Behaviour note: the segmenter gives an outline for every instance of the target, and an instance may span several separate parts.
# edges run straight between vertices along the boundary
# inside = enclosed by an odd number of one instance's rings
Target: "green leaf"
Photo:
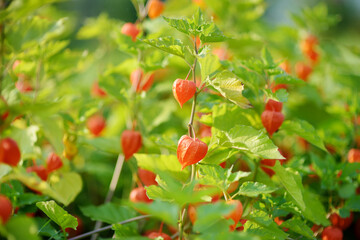
[[[34,125],[32,125],[25,129],[17,129],[17,128],[12,131],[12,133],[11,137],[17,142],[20,149],[21,150],[22,158],[34,157],[38,156],[39,153],[40,155],[40,151],[41,151],[39,147],[35,146],[35,144],[38,138],[37,137],[37,132],[39,131],[39,127]]]
[[[193,35],[193,36],[197,35],[197,33],[194,29],[194,26],[188,20],[184,19],[178,19],[163,17],[166,22],[172,27],[183,33],[184,33],[188,35]]]
[[[247,181],[249,182],[245,182],[241,185],[237,194],[250,197],[256,197],[260,194],[267,194],[275,191],[277,190],[273,188],[261,183],[257,182],[253,182]]]
[[[328,28],[334,25],[340,21],[341,19],[342,18],[338,15],[331,15],[328,13],[328,9],[327,5],[323,2],[321,2],[316,5],[311,7],[306,7],[301,11],[301,15],[292,15],[292,18],[296,24],[297,24],[301,27],[307,29],[311,29],[312,32],[326,31]]]
[[[339,214],[341,218],[346,218],[350,217],[351,213],[348,209],[344,208],[340,208],[339,210]]]
[[[347,199],[355,195],[357,186],[353,183],[348,183],[340,186],[338,190],[339,196],[344,199]]]
[[[17,1],[11,2],[10,6],[6,9],[7,15],[8,18],[12,18],[13,19],[18,20],[21,18],[25,17],[30,14],[39,9],[43,6],[52,3],[63,1],[64,0],[35,0],[31,1]]]
[[[207,201],[211,200],[211,196],[219,192],[218,188],[213,187],[195,191],[194,188],[197,181],[194,181],[189,184],[184,185],[179,181],[171,176],[168,172],[160,172],[156,179],[159,184],[159,186],[152,185],[146,188],[146,193],[150,199],[158,199],[163,201],[176,202],[179,206],[183,206],[190,203],[195,203]]]
[[[57,201],[62,203],[66,206],[70,204],[76,197],[80,192],[82,188],[82,180],[79,174],[71,172],[62,173],[61,178],[50,186],[48,182],[42,181],[36,176],[34,174],[30,174],[25,172],[18,172],[18,171],[9,175],[9,178],[13,179],[17,179],[30,188],[38,191],[53,198]]]
[[[137,229],[132,226],[119,224],[114,224],[112,228],[115,232],[115,238],[119,238],[120,239],[124,237],[137,236],[139,236]],[[148,238],[144,238],[142,239],[146,239]],[[126,239],[128,239],[127,237]]]
[[[308,141],[310,143],[316,146],[325,151],[327,151],[325,147],[322,139],[320,138],[315,129],[312,125],[307,122],[303,120],[299,120],[295,121],[287,120],[288,121],[284,121],[280,129],[285,131],[289,134],[296,134],[301,137]]]
[[[1,189],[0,190],[0,194],[2,194],[8,196],[9,198],[10,199],[15,197],[16,198],[23,194],[24,194],[24,187],[21,183],[21,182],[15,180],[11,180],[7,182],[9,183],[4,184],[4,182],[0,184]]]
[[[277,229],[267,227],[263,227],[256,223],[251,221],[247,221],[244,225],[245,232],[251,235],[255,236],[260,237],[261,240],[283,240],[287,238],[277,231],[279,230]]]
[[[289,170],[284,168],[280,165],[279,161],[276,161],[276,163],[273,169],[276,173],[276,175],[279,179],[281,183],[289,194],[291,195],[296,205],[297,204],[303,211],[306,207],[306,206],[304,202],[302,193],[303,187],[301,181],[301,177],[300,177],[294,173],[290,172]]]
[[[54,239],[55,240],[62,240],[64,237],[63,232],[59,231],[57,230],[59,230],[57,226],[53,226],[53,224],[49,223],[47,218],[41,217],[35,217],[36,222],[39,229],[38,235],[43,237],[49,237],[47,238],[53,237]]]
[[[312,230],[302,221],[300,219],[292,218],[288,220],[287,220],[281,224],[281,227],[285,228],[289,228],[290,230],[299,234],[302,236],[304,236],[309,239],[314,239],[313,234],[314,234]]]
[[[254,127],[262,127],[261,121],[258,115],[253,109],[242,109],[235,105],[231,104],[222,104],[220,105],[215,105],[212,110],[212,116],[213,122],[212,126],[220,130],[224,131],[228,131],[236,125],[250,125]]]
[[[104,89],[107,93],[111,95],[120,101],[125,102],[127,101],[126,96],[127,95],[125,89],[127,89],[129,85],[129,80],[125,77],[122,75],[114,73],[110,71],[99,77],[99,86]]]
[[[262,59],[265,63],[267,66],[268,67],[274,67],[274,65],[275,65],[272,57],[270,53],[266,47],[265,46],[262,50]]]
[[[178,110],[177,106],[174,104],[173,99],[164,100],[165,100],[159,102],[157,101],[149,101],[143,105],[141,106],[145,109],[147,109],[147,111],[142,113],[143,119],[143,123],[146,128],[150,130],[156,130],[158,126],[159,127],[165,128],[169,128],[177,125],[171,121],[173,113]],[[154,135],[154,132],[150,132],[150,134]],[[174,143],[173,148],[174,146],[176,150],[176,147]]]
[[[170,37],[161,37],[157,39],[142,39],[141,41],[152,46],[157,48],[168,53],[178,56],[182,58],[185,58],[185,49],[184,45],[182,41],[169,36]]]
[[[273,99],[277,101],[283,102],[287,102],[289,93],[284,89],[280,89],[273,93],[271,89],[262,89],[262,90],[265,94],[268,99]]]
[[[112,224],[118,223],[127,219],[128,219],[132,218],[136,216],[136,213],[131,209],[125,206],[121,206],[113,203],[108,203],[98,206],[91,206],[93,205],[88,206],[80,207],[80,209],[84,215],[90,218],[94,221],[100,221]]]
[[[42,131],[46,137],[50,142],[55,149],[57,153],[61,153],[63,150],[63,144],[62,140],[63,134],[63,130],[58,122],[58,118],[51,116],[44,116],[44,114],[34,117],[34,119],[39,126],[40,126]]]
[[[215,24],[214,22],[209,22],[211,23],[207,23],[202,26],[202,30],[200,34],[200,40],[204,43],[216,42],[220,42],[224,41],[228,39],[222,32]]]
[[[287,91],[284,89],[280,89],[276,91],[275,94],[277,98],[280,102],[286,102],[288,98],[288,94],[289,95]]]
[[[136,159],[139,167],[156,173],[161,172],[166,172],[170,174],[176,179],[177,179],[184,182],[188,179],[190,173],[188,169],[181,170],[181,166],[176,156],[174,155],[167,155],[145,154],[135,154],[134,156]]]
[[[201,184],[206,184],[216,186],[218,186],[221,190],[225,190],[225,182],[226,178],[224,169],[218,165],[206,165],[203,164],[199,165],[199,180]]]
[[[254,210],[247,216],[248,220],[245,224],[243,229],[247,232],[261,237],[261,239],[266,239],[283,240],[287,238],[288,234],[284,233],[283,231],[279,229],[278,225],[272,220],[266,212],[258,210]]]
[[[262,61],[258,60],[251,59],[251,60],[241,62],[241,65],[231,62],[226,61],[226,62],[223,61],[222,63],[228,70],[232,72],[238,77],[239,77],[242,82],[245,86],[245,90],[253,92],[255,98],[256,98],[260,89],[263,89],[266,83],[264,76],[264,69],[265,67]]]
[[[215,56],[215,55],[208,53],[208,48],[204,48],[202,52],[200,52],[198,56],[198,60],[200,64],[202,81],[204,81],[209,77],[221,67],[218,57]]]
[[[56,196],[52,195],[56,200],[61,202],[62,203],[66,206],[73,202],[82,189],[82,180],[79,174],[74,172],[66,172],[68,173],[63,173],[61,179],[57,182],[50,186],[53,187],[51,188],[55,191],[55,195]]]
[[[229,229],[228,224],[229,226],[229,220],[221,219],[214,225],[212,225],[212,228],[208,228],[207,230],[202,232],[200,236],[200,234],[194,234],[194,240],[210,240],[208,239],[217,240],[224,240],[222,239],[231,240],[260,240],[260,238],[256,236],[243,232],[233,231],[235,232],[230,232]]]
[[[356,178],[358,175],[359,170],[360,172],[360,162],[354,162],[356,163],[349,164],[345,164],[345,165],[342,170],[342,174],[341,177],[347,177]]]
[[[215,79],[209,80],[209,84],[217,90],[226,98],[239,106],[244,108],[248,106],[248,102],[246,98],[242,95],[242,91],[244,90],[244,87],[241,81],[237,76],[232,73],[228,71],[222,71],[215,76]]]
[[[231,173],[231,169],[227,171],[218,165],[210,165],[200,164],[199,167],[199,181],[201,184],[208,185],[216,186],[222,190],[222,191],[226,191],[226,190],[230,185],[233,182],[237,181],[241,178],[249,176],[250,172],[240,172],[242,171]]]
[[[79,136],[81,137],[78,138],[79,144],[88,144],[92,146],[101,151],[107,152],[113,154],[118,154],[122,151],[121,150],[119,139],[118,137],[114,137],[108,138],[103,137],[91,138],[91,139]]]
[[[197,10],[192,17],[192,22],[197,26],[199,26],[203,24],[205,19],[204,20],[204,16],[202,12],[201,8],[198,8]]]
[[[6,164],[0,163],[0,181],[1,179],[1,178],[5,176],[10,172],[11,172],[12,168],[12,167]]]
[[[227,39],[213,21],[208,22],[204,18],[202,13],[199,8],[198,11],[194,15],[192,19],[173,19],[165,17],[164,16],[164,20],[172,27],[176,29],[181,32],[191,36],[199,36],[201,41],[204,43],[213,42],[219,42],[223,41]]]
[[[227,177],[227,181],[228,185],[229,185],[234,182],[237,181],[242,178],[249,177],[247,176],[251,175],[251,172],[246,172],[240,171],[232,172],[232,168],[228,168],[230,169],[227,169],[226,173]]]
[[[216,137],[220,145],[237,149],[254,154],[262,158],[269,159],[284,159],[284,157],[280,154],[276,145],[271,141],[266,133],[262,130],[258,130],[253,128],[253,127],[241,125],[237,125],[231,129],[227,132],[223,131],[219,131]]]
[[[239,152],[238,150],[234,149],[223,148],[218,146],[212,145],[215,147],[213,151],[208,151],[208,153],[205,158],[201,161],[201,163],[208,164],[219,164],[230,158]]]
[[[302,212],[304,216],[304,217],[318,225],[328,226],[330,223],[328,219],[326,217],[327,213],[323,205],[319,199],[319,196],[305,189],[303,192],[303,197],[306,207],[307,208],[303,211]]]
[[[181,40],[175,39],[172,37],[161,37],[157,39],[144,39],[142,40],[143,42],[148,44],[165,52],[167,52],[176,56],[178,56],[184,59],[190,67],[193,63],[195,58],[193,53],[189,46],[184,45]]]
[[[164,202],[156,200],[149,204],[143,203],[131,203],[132,206],[136,209],[142,212],[152,215],[152,217],[156,218],[174,227],[176,227],[178,218],[179,210],[180,210],[178,206],[172,203]]]
[[[194,225],[194,231],[201,232],[205,233],[209,231],[214,231],[213,227],[214,228],[217,228],[217,224],[222,221],[223,217],[227,215],[233,210],[235,206],[224,203],[219,201],[213,204],[210,204],[200,205],[196,207],[196,211],[197,219]],[[228,230],[229,223],[228,225],[227,223],[226,230]]]
[[[41,210],[53,221],[58,225],[64,230],[67,228],[73,228],[75,231],[78,225],[77,219],[62,208],[58,205],[57,205],[55,201],[51,200],[51,201],[44,202],[40,202],[36,203],[36,206]]]
[[[129,236],[125,238],[114,238],[117,240],[123,239],[130,240],[148,240],[149,238],[141,236]],[[102,238],[102,240],[113,240],[113,238]],[[156,238],[156,240],[164,240],[161,238]]]
[[[305,83],[304,81],[291,75],[284,73],[282,74],[276,75],[274,78],[275,83],[278,84],[289,84],[304,85]]]
[[[27,216],[21,216],[17,215],[10,218],[5,227],[6,227],[7,233],[7,239],[12,240],[39,240],[41,239],[37,236],[38,230],[38,228],[34,220],[34,219],[26,217]]]
[[[347,209],[351,210],[352,211],[360,212],[360,196],[358,195],[356,195],[346,200],[344,207]]]
[[[149,198],[152,199],[156,200],[156,199],[164,201],[168,201],[170,202],[172,201],[177,197],[172,194],[159,186],[153,185],[146,187],[146,193]]]
[[[69,31],[70,24],[69,19],[70,18],[64,17],[66,18],[61,18],[52,24],[50,29],[45,33],[41,39],[42,44],[43,43],[51,41],[61,37],[64,36],[65,33]]]
[[[79,39],[85,39],[98,38],[102,40],[103,40],[110,37],[110,33],[115,30],[113,29],[118,29],[118,26],[119,22],[109,18],[109,17],[106,13],[102,13],[96,18],[88,18],[85,23],[79,30],[76,37]]]
[[[23,193],[18,196],[17,203],[18,206],[28,205],[33,204],[40,201],[44,201],[48,199],[46,198],[48,197],[36,194],[28,193]]]

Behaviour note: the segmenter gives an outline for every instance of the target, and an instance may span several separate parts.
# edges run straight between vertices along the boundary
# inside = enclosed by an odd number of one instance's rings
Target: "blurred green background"
[[[291,24],[289,12],[295,13],[300,11],[302,7],[307,6],[311,7],[316,5],[320,2],[323,2],[327,4],[331,14],[339,14],[341,17],[341,22],[336,27],[336,32],[346,32],[350,30],[360,35],[360,0],[328,0],[324,1],[304,0],[266,0],[268,7],[262,19],[270,24]],[[60,9],[72,12],[77,15],[77,25],[81,25],[84,20],[89,17],[97,17],[100,13],[105,12],[112,18],[120,19],[127,22],[136,20],[136,12],[130,0],[70,0],[57,4]],[[191,0],[179,0],[185,6],[190,4]],[[232,0],[235,1],[242,1],[240,0]]]

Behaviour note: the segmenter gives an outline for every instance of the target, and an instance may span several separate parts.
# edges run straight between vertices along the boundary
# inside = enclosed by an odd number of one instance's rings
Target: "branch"
[[[124,161],[124,156],[120,154],[119,154],[113,174],[113,175],[106,198],[104,203],[106,203],[110,202],[113,196],[118,183],[122,168]],[[95,225],[94,231],[95,231],[101,228],[102,224],[102,222],[101,221],[97,221]],[[91,238],[91,240],[93,240],[97,239],[98,235],[99,234],[94,234]]]
[[[97,233],[111,229],[113,225],[109,225],[102,228],[97,229],[90,232],[86,233],[80,235],[69,239],[69,240],[73,240],[82,239],[86,237],[90,236],[96,233]],[[118,223],[116,224],[124,224],[136,221],[150,217],[150,215],[141,215],[143,216],[139,216],[132,218],[128,219]]]
[[[189,123],[188,124],[188,128],[189,136],[195,138],[195,135],[193,127],[194,115],[195,117],[196,101],[198,92],[196,92],[193,99],[191,114]],[[192,68],[191,68],[193,76],[193,81],[196,85],[196,70],[197,58],[195,58],[194,63]],[[196,44],[196,36],[194,42],[195,49],[196,55],[198,52]]]

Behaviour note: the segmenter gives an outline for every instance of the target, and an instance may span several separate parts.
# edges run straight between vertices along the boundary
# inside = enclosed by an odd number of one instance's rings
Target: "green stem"
[[[184,220],[187,208],[188,207],[184,207],[181,211],[180,209],[179,218],[180,218],[179,223],[179,239],[181,240],[183,239],[184,231]]]
[[[39,229],[37,234],[39,234],[51,221],[51,219],[50,219]]]
[[[67,239],[69,238],[67,238],[67,234],[65,230],[66,229],[62,229],[63,235],[64,235],[64,239],[68,240]]]
[[[195,133],[193,125],[195,113],[197,96],[197,91],[194,95],[193,100],[191,114],[190,119],[188,125],[188,133],[190,137],[195,138]],[[184,220],[188,206],[187,205],[180,211],[179,216],[179,239],[181,240],[183,239],[184,231]],[[191,70],[193,77],[193,81],[196,86],[196,72],[197,58],[195,58],[193,66],[192,65]],[[195,179],[196,169],[195,163],[191,166],[191,170],[190,183]],[[194,42],[194,48],[197,55],[198,51],[196,43],[196,37],[195,35]],[[186,80],[189,77],[187,76]]]
[[[223,191],[223,194],[226,201],[229,201],[229,199],[226,191]]]
[[[191,182],[195,179],[196,175],[195,177],[196,173],[196,165],[194,164],[192,165],[191,166]]]
[[[195,113],[196,106],[197,94],[198,94],[197,91],[194,95],[193,100],[191,113],[190,120],[188,124],[188,128],[189,136],[193,138],[195,138],[195,133],[194,135],[193,131],[194,133],[193,124]],[[191,70],[193,75],[193,81],[196,85],[196,72],[197,58],[195,58],[195,60]],[[196,43],[196,36],[194,42],[195,46],[195,50],[196,54],[198,53]]]
[[[115,192],[116,188],[117,187],[121,172],[124,161],[124,156],[121,154],[119,154],[117,160],[116,164],[111,181],[110,183],[108,192],[105,200],[104,203],[109,203],[112,199]],[[94,230],[98,230],[102,225],[103,224],[102,221],[96,221]],[[91,236],[91,239],[93,240],[97,239],[98,235],[99,234],[95,234]]]
[[[58,233],[62,232],[62,230],[58,230],[60,231],[56,231],[48,240],[52,240]]]

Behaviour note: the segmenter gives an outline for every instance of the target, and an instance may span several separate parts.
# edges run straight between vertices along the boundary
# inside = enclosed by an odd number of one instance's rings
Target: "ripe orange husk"
[[[121,138],[121,142],[122,148],[125,158],[125,160],[127,160],[133,156],[133,154],[139,151],[142,145],[142,137],[140,133],[141,132],[130,130],[126,130],[122,133]]]
[[[164,10],[165,6],[163,2],[159,0],[150,0],[149,4],[148,13],[149,18],[152,19],[156,18],[160,16]]]
[[[173,88],[172,88],[175,99],[176,99],[182,108],[183,104],[189,100],[195,95],[196,91],[196,84],[192,81],[184,80],[180,79],[176,79],[173,84]]]
[[[206,155],[208,150],[208,146],[203,142],[196,138],[194,139],[186,135],[185,135],[180,138],[180,139],[178,143],[177,153],[177,157],[179,161],[182,166],[182,169],[190,165],[195,164],[203,159]]]

